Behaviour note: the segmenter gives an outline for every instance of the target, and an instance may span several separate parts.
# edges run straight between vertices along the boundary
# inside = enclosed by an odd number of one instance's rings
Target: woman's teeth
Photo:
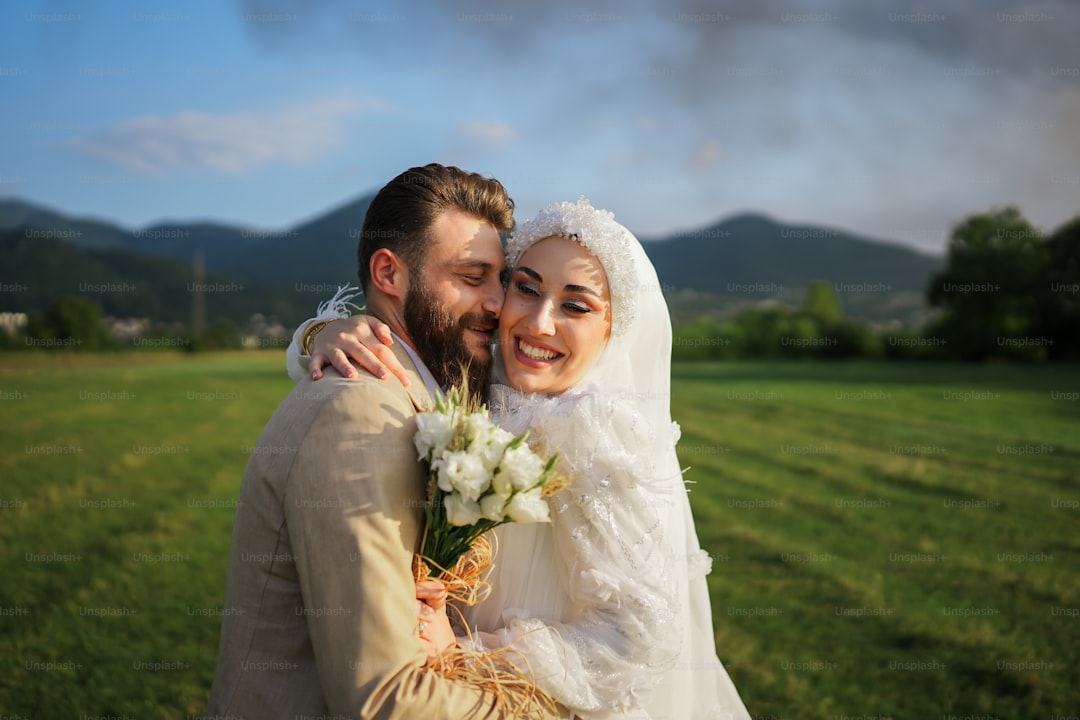
[[[558,356],[558,353],[529,345],[524,341],[519,339],[518,346],[522,353],[528,357],[539,360],[551,360]]]

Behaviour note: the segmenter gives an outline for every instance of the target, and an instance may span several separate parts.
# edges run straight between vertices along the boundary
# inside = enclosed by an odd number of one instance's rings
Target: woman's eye
[[[571,302],[564,305],[565,308],[570,311],[579,314],[586,314],[592,312],[592,309],[586,305],[579,303],[575,303]]]
[[[537,297],[540,295],[539,290],[534,285],[520,281],[515,284],[516,291],[526,295]]]

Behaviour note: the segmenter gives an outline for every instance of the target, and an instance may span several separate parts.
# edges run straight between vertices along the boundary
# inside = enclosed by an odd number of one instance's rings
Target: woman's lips
[[[563,354],[541,343],[525,339],[520,336],[514,336],[514,354],[516,359],[523,364],[530,367],[547,367],[562,358]]]

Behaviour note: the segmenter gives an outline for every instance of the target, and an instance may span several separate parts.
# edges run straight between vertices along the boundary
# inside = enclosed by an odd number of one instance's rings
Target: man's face
[[[467,364],[470,368],[470,387],[475,393],[485,392],[492,362],[491,346],[504,297],[501,275],[505,267],[505,257],[496,229],[486,222],[457,210],[446,210],[435,220],[430,231],[431,240],[421,269],[410,272],[410,285],[404,308],[404,322],[417,352],[440,384],[447,385],[460,382],[460,365]]]

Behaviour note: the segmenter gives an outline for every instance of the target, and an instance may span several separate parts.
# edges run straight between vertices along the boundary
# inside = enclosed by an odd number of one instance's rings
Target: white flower
[[[490,474],[484,467],[481,459],[477,456],[465,451],[450,451],[444,453],[442,457],[432,463],[433,467],[437,467],[439,487],[445,492],[452,493],[459,493],[469,500],[476,501],[490,488]]]
[[[549,508],[546,500],[542,497],[540,487],[526,492],[519,492],[512,497],[506,508],[506,514],[514,522],[524,523],[545,522],[550,522]]]
[[[489,423],[489,427],[482,437],[477,439],[470,448],[470,452],[474,452],[480,457],[489,473],[493,472],[502,459],[508,445],[514,438],[514,436],[496,425]]]
[[[447,522],[453,526],[464,526],[473,525],[481,518],[481,511],[479,503],[474,500],[469,500],[456,493],[444,495],[444,504]]]
[[[480,503],[481,513],[484,518],[493,522],[502,522],[505,518],[505,509],[507,502],[507,497],[492,493],[481,499]]]
[[[469,441],[479,443],[485,443],[494,425],[487,414],[476,412],[463,415],[461,426],[465,436]]]
[[[414,443],[421,459],[440,456],[454,437],[454,429],[452,416],[437,412],[426,412],[417,414],[417,422],[418,430],[414,437]]]
[[[494,494],[499,497],[505,502],[513,493],[513,488],[510,482],[509,475],[503,467],[496,470],[492,477],[492,489]]]
[[[533,489],[539,481],[544,470],[545,464],[526,444],[522,443],[518,447],[507,450],[500,465],[500,475],[506,475],[500,478],[500,482],[508,482],[513,489],[517,491]]]

